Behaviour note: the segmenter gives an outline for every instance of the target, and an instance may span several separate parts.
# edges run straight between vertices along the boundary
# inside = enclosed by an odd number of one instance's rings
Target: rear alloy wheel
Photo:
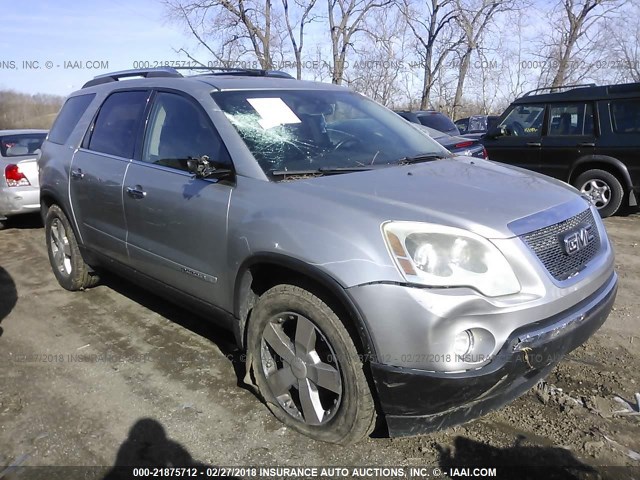
[[[593,169],[585,172],[578,176],[574,182],[574,186],[587,196],[591,202],[598,210],[602,218],[608,217],[616,213],[620,208],[624,195],[624,188],[616,176],[606,171],[598,169]]]
[[[359,356],[352,340],[344,325],[327,304],[307,290],[291,285],[278,285],[261,296],[253,311],[248,332],[248,347],[257,384],[261,394],[274,415],[288,426],[315,439],[332,443],[348,444],[357,441],[371,432],[375,422],[375,408]]]
[[[91,287],[97,284],[99,279],[91,269],[84,261],[80,252],[74,232],[65,214],[57,205],[53,205],[48,210],[45,221],[45,232],[49,259],[55,276],[62,287],[68,290],[73,291]]]

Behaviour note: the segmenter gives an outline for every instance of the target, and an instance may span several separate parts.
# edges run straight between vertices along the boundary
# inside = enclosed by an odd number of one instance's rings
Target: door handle
[[[146,196],[146,192],[144,191],[140,185],[137,185],[133,187],[127,187],[126,190],[127,194],[133,198],[140,199],[144,198]]]
[[[525,145],[532,147],[541,147],[541,143],[539,142],[529,142]]]
[[[72,178],[78,179],[82,179],[84,178],[84,174],[82,171],[82,169],[79,169],[75,170],[71,170],[70,174]]]
[[[591,142],[586,142],[582,143],[578,143],[577,147],[595,147],[595,143]]]

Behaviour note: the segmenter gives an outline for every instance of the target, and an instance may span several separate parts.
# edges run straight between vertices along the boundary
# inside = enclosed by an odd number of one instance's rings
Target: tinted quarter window
[[[612,101],[610,105],[612,122],[613,129],[615,133],[640,133],[640,100],[636,99],[630,100],[620,100]]]
[[[88,94],[84,95],[80,95],[67,99],[56,119],[50,131],[48,140],[54,143],[61,144],[65,144],[69,136],[95,96],[95,94]]]
[[[146,104],[148,91],[115,92],[107,98],[101,107],[95,122],[88,149],[125,158],[132,158],[134,151],[136,137]]]
[[[548,135],[551,136],[594,135],[593,107],[591,103],[577,103],[573,104],[554,105],[550,107]]]
[[[456,125],[446,116],[437,112],[432,113],[424,114],[418,116],[419,120],[421,124],[435,129],[444,132],[446,132],[457,129]]]
[[[187,160],[191,158],[199,158],[205,155],[216,165],[230,165],[230,160],[226,150],[221,140],[204,111],[190,100],[180,95],[170,93],[160,92],[156,97],[152,110],[145,141],[142,160],[148,162],[187,171]]]
[[[45,133],[37,134],[20,134],[4,136],[0,137],[0,156],[5,157],[11,157],[35,154],[36,150],[40,149],[46,135]]]
[[[507,134],[511,136],[540,136],[544,115],[544,105],[516,105],[498,126],[504,126]]]

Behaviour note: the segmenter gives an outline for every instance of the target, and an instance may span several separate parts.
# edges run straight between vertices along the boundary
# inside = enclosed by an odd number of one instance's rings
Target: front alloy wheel
[[[370,388],[364,373],[362,362],[348,329],[348,325],[325,300],[305,288],[281,283],[261,295],[252,311],[247,328],[247,348],[249,365],[260,393],[273,414],[286,425],[314,439],[332,443],[345,444],[356,442],[371,432],[375,424],[376,415]]]
[[[269,388],[283,410],[296,419],[310,425],[323,425],[330,421],[338,410],[342,396],[342,384],[340,370],[335,352],[325,335],[305,316],[291,312],[284,312],[270,320],[264,328],[261,345],[261,358],[262,368]]]
[[[606,207],[609,203],[611,199],[611,189],[607,183],[599,179],[591,179],[581,186],[580,191],[588,197],[593,205],[600,209]]]

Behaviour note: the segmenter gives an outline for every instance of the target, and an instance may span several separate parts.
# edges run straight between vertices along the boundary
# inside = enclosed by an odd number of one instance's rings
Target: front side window
[[[361,95],[348,91],[280,90],[276,91],[239,91],[217,92],[211,95],[226,115],[266,174],[277,172],[316,169],[365,168],[398,163],[405,158],[428,154],[441,157],[450,156],[449,152],[398,115]]]
[[[155,98],[150,118],[144,146],[142,160],[146,162],[187,171],[187,160],[195,158],[199,158],[206,155],[216,165],[229,165],[230,161],[226,150],[219,136],[202,110],[190,100],[178,94],[159,92]]]
[[[5,157],[13,157],[29,155],[35,155],[38,149],[40,149],[47,133],[33,133],[31,134],[17,134],[2,136],[0,138],[0,156]]]
[[[102,105],[95,122],[88,146],[90,150],[126,158],[132,158],[138,131],[148,96],[148,91],[127,91],[112,93]]]
[[[618,100],[612,101],[610,105],[613,128],[615,133],[640,133],[640,100],[636,99],[631,99],[629,100]]]
[[[504,127],[507,136],[520,136],[533,137],[540,136],[544,117],[544,105],[517,105],[511,110],[499,125],[499,127]]]
[[[593,135],[594,131],[593,108],[591,103],[576,103],[570,104],[554,105],[550,107],[548,133],[549,136],[568,136]]]

